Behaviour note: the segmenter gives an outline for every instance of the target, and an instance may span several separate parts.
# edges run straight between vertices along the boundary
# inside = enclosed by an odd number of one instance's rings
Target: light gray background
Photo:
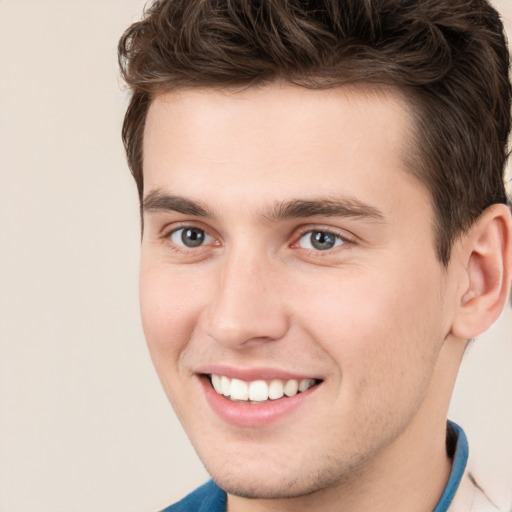
[[[119,132],[127,99],[117,78],[116,43],[125,26],[139,18],[143,0],[0,0],[0,512],[153,512],[169,504],[207,478],[162,393],[146,350],[138,314],[137,279],[139,234],[136,192],[124,160]],[[510,308],[490,333],[477,341],[466,358],[454,397],[451,417],[463,424],[470,438],[473,456],[481,474],[499,489],[512,488],[512,314]],[[497,2],[511,27],[512,7],[509,0]]]

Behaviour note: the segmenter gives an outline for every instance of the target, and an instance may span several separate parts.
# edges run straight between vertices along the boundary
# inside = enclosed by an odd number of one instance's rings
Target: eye
[[[340,236],[331,232],[318,230],[312,230],[305,233],[300,237],[298,244],[302,248],[319,251],[324,251],[329,250],[344,244],[345,240]]]
[[[211,242],[214,239],[203,230],[195,227],[183,227],[175,230],[171,232],[170,237],[171,241],[176,245],[183,246],[189,248],[195,248]]]

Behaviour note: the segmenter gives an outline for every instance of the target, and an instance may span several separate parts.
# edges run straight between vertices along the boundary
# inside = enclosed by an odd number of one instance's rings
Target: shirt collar
[[[433,512],[443,512],[447,511],[459,486],[467,464],[469,451],[467,439],[465,434],[462,428],[454,422],[448,421],[447,428],[449,433],[448,437],[453,437],[456,445],[452,463],[452,468],[449,479],[443,492]]]

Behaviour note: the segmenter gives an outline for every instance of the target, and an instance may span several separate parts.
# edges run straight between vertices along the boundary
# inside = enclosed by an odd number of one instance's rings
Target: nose
[[[207,333],[218,343],[228,348],[238,349],[248,345],[281,339],[288,330],[289,322],[280,292],[280,288],[283,278],[278,269],[273,267],[266,258],[248,257],[246,252],[232,255],[224,261],[213,292],[214,296],[207,313],[206,326]]]

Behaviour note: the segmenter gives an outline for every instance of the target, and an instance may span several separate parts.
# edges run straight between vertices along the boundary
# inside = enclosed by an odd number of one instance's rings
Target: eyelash
[[[172,229],[167,230],[162,233],[162,239],[163,239],[169,242],[169,245],[173,251],[178,252],[182,252],[192,250],[197,250],[206,247],[211,244],[206,244],[202,243],[196,247],[188,247],[185,245],[180,244],[173,240],[172,237],[181,231],[189,230],[188,229],[202,232],[205,236],[205,240],[212,239],[210,240],[215,240],[215,237],[209,234],[207,230],[202,227],[192,224],[186,224],[184,223],[177,226],[173,226]]]
[[[324,250],[302,247],[302,249],[320,257],[329,255],[335,250],[354,243],[354,239],[333,229],[313,226],[307,226],[300,230],[299,234],[295,239],[296,241],[290,246],[293,248],[300,248],[299,243],[303,237],[309,234],[311,235],[316,232],[333,237],[336,241],[340,241],[341,243],[330,248]]]
[[[289,247],[296,249],[302,249],[316,256],[322,257],[332,253],[333,251],[354,243],[354,239],[333,229],[313,226],[307,226],[299,230],[298,235],[294,236],[294,241]],[[162,233],[162,238],[168,241],[170,246],[173,251],[181,253],[191,251],[196,251],[212,245],[220,245],[220,243],[203,243],[195,247],[190,247],[178,243],[172,239],[178,232],[189,229],[200,231],[205,234],[205,240],[208,242],[208,239],[215,241],[215,237],[209,233],[205,228],[192,224],[186,224],[184,223]],[[336,243],[341,242],[331,248],[326,248],[325,250],[301,247],[299,244],[303,236],[317,232],[334,238]]]

